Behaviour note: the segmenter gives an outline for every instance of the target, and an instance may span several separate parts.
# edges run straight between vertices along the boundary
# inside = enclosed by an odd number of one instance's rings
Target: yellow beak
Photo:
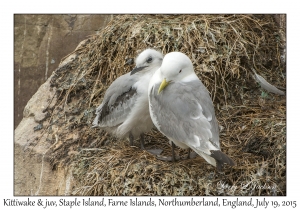
[[[167,79],[165,79],[161,82],[158,92],[158,94],[170,83],[165,80]]]

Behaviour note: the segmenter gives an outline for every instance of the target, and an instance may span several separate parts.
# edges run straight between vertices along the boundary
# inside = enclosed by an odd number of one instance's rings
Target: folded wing
[[[117,126],[125,121],[126,118],[129,114],[138,96],[136,89],[132,86],[137,82],[138,78],[134,75],[130,76],[130,72],[126,74],[121,76],[114,81],[107,90],[104,97],[103,101],[100,105],[96,110],[96,117],[93,122],[93,127],[110,127]]]

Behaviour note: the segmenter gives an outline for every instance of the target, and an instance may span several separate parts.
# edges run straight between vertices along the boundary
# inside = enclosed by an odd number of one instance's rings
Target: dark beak
[[[130,75],[132,75],[142,70],[148,66],[142,66],[140,67],[136,67],[132,70]]]

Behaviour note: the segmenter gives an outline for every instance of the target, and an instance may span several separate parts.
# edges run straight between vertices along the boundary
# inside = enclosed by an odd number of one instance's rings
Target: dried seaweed
[[[73,52],[73,60],[57,69],[52,76],[51,84],[57,91],[57,103],[48,118],[48,126],[44,126],[53,145],[48,153],[54,169],[59,165],[72,164],[74,179],[77,187],[73,190],[73,195],[286,195],[286,97],[262,92],[252,77],[251,67],[277,87],[285,87],[286,79],[284,54],[285,44],[282,28],[278,26],[271,15],[227,15],[118,15],[98,34],[90,37]],[[211,93],[220,127],[221,149],[236,161],[237,167],[226,167],[223,173],[217,173],[214,167],[206,163],[201,157],[172,163],[166,163],[156,159],[153,155],[141,150],[137,147],[130,147],[126,139],[116,139],[102,131],[90,128],[95,110],[100,103],[108,86],[119,76],[129,71],[134,67],[133,60],[139,52],[147,48],[160,49],[164,54],[173,51],[180,51],[188,55],[192,60],[196,73]],[[146,146],[152,148],[164,148],[164,155],[170,155],[170,146],[166,138],[155,129],[146,135]],[[178,149],[179,155],[186,155],[187,151]],[[51,136],[57,140],[51,140]]]

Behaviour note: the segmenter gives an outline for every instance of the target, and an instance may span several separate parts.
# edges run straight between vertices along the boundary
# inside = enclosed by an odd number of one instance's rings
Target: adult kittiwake
[[[153,126],[149,111],[148,98],[148,88],[149,82],[153,74],[161,65],[163,57],[162,53],[152,49],[146,49],[138,55],[135,61],[136,67],[130,72],[119,77],[110,85],[105,94],[102,102],[96,110],[96,116],[93,122],[93,127],[99,127],[111,133],[119,138],[129,137],[131,147],[133,144],[133,140],[140,137],[141,147],[144,150],[144,133],[150,130]],[[162,150],[147,150],[152,153],[160,153]]]
[[[185,54],[178,52],[172,52],[165,55],[161,66],[154,74],[150,81],[148,91],[150,115],[154,124],[160,132],[164,134],[172,143],[172,160],[175,161],[174,144],[183,149],[191,149],[201,156],[209,163],[217,167],[218,171],[222,170],[223,164],[235,165],[234,161],[220,150],[218,123],[216,118],[212,101],[208,91],[199,79],[195,73],[193,67],[191,60]]]

